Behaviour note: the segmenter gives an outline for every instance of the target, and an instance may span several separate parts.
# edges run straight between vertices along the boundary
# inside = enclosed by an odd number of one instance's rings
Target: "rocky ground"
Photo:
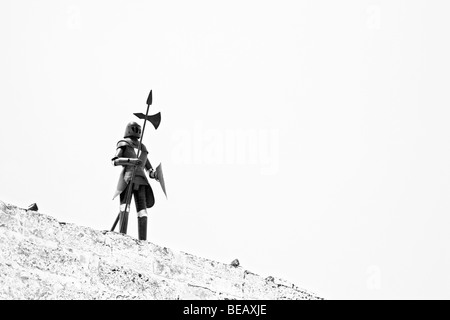
[[[28,211],[0,201],[0,299],[240,299],[320,299],[315,295],[284,280],[272,277],[262,277],[240,267],[210,260],[156,245],[146,241],[140,241],[132,237],[113,232],[103,232],[72,224],[59,222],[52,217],[33,211]]]

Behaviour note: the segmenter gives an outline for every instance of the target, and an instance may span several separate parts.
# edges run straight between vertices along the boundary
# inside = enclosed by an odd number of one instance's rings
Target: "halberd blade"
[[[146,119],[146,117],[145,114],[141,113],[134,113],[134,115],[138,117],[140,119],[145,119],[151,122],[152,124],[155,128],[156,130],[159,126],[161,121],[161,113],[159,112],[156,114],[152,115],[148,115]]]

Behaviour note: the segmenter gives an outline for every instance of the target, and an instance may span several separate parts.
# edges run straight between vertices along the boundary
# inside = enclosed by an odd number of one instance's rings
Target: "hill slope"
[[[60,222],[50,216],[19,208],[0,201],[0,299],[243,299],[317,299],[317,296],[281,279],[273,278],[264,278],[241,268],[176,251],[114,232],[102,232],[86,227]]]

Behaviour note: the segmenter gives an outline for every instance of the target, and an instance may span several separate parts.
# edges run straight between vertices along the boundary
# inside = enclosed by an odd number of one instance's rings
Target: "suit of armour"
[[[120,232],[127,234],[128,217],[130,209],[129,204],[126,209],[126,199],[129,188],[132,188],[132,195],[135,202],[138,218],[138,236],[140,240],[146,240],[147,232],[147,209],[152,207],[155,202],[153,192],[145,174],[145,170],[148,170],[150,178],[156,178],[156,175],[147,157],[148,152],[144,144],[141,145],[141,151],[137,159],[137,154],[140,142],[137,140],[140,136],[140,127],[137,123],[133,122],[127,125],[124,139],[119,141],[116,148],[116,155],[111,159],[115,166],[121,165],[123,168],[120,175],[116,191],[113,198],[114,200],[119,194],[120,198]],[[133,181],[131,181],[134,169],[135,171],[135,176]]]

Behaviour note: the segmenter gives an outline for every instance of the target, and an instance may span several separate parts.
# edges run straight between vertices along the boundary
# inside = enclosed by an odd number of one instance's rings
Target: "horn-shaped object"
[[[155,170],[157,174],[157,178],[159,181],[163,191],[167,199],[167,195],[166,191],[164,178],[162,168],[162,164],[159,164]]]

